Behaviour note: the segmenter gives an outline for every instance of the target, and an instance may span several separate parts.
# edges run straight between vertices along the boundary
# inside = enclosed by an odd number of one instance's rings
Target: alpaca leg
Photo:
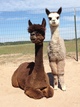
[[[63,60],[64,61],[59,61],[58,64],[58,76],[61,89],[64,91],[66,90],[66,88],[64,80],[64,71],[65,61]]]
[[[56,75],[54,75],[54,89],[57,90],[58,88],[58,76]]]
[[[28,88],[25,90],[25,94],[32,98],[37,99],[39,99],[43,97],[43,92],[39,89]]]
[[[57,70],[57,66],[56,62],[50,62],[51,71],[52,71],[54,78],[54,82],[53,86],[54,84],[54,89],[57,90],[58,88],[58,81]]]
[[[65,91],[66,91],[66,87],[64,81],[64,73],[63,75],[59,75],[59,82],[62,90]]]
[[[44,97],[48,98],[53,96],[54,92],[53,88],[50,86],[46,88],[45,88],[42,90]]]

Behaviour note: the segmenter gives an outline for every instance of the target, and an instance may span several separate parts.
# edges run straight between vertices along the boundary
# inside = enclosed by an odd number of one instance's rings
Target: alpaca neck
[[[59,38],[59,27],[57,26],[50,26],[51,30],[51,39],[54,39]]]
[[[44,70],[43,63],[43,44],[41,45],[36,45],[35,43],[35,67],[36,71],[43,71]]]

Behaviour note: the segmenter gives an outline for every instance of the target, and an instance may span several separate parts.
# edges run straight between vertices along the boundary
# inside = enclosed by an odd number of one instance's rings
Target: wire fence
[[[45,12],[45,8],[44,10],[34,10],[18,11],[1,11],[0,14],[0,43],[10,42],[21,41],[30,41],[29,37],[29,33],[27,32],[28,26],[28,20],[30,19],[32,23],[41,24],[43,18],[45,18],[47,23],[46,30],[46,36],[45,41],[49,41],[51,37],[51,36],[48,20],[47,16]],[[78,34],[77,35],[78,40],[77,43],[78,44],[77,47],[78,51],[77,52],[78,54],[80,51],[80,8],[63,8],[62,13],[60,19],[60,34],[61,36],[65,41],[66,46],[67,50],[67,56],[69,52],[70,53],[73,53],[74,50],[75,58],[76,58],[76,47],[75,34]],[[76,17],[76,33],[75,32],[75,23],[74,14]],[[51,11],[55,10],[55,11],[58,9],[48,9]]]

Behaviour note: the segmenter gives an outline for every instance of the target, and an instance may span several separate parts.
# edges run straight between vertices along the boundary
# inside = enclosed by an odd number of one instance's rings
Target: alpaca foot
[[[61,88],[63,91],[66,91],[66,86],[64,85],[62,85]]]
[[[39,89],[38,89],[29,88],[25,90],[25,94],[32,98],[36,99],[40,99],[43,98],[43,92]]]
[[[46,87],[46,88],[42,90],[44,97],[48,98],[53,96],[54,95],[54,91],[52,86],[48,86],[50,87]]]
[[[54,90],[57,90],[58,89],[58,85],[54,85]]]
[[[54,76],[54,90],[57,90],[58,88],[58,77],[56,76]]]
[[[66,91],[66,88],[64,80],[64,75],[60,75],[59,77],[59,81],[60,87],[63,91]]]

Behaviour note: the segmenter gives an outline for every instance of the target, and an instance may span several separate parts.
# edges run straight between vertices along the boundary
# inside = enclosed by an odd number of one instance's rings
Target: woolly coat
[[[59,34],[59,30],[57,27],[53,33],[52,31],[51,41],[49,42],[48,49],[48,53],[49,61],[51,62],[52,60],[52,62],[56,61],[60,61],[65,59],[66,55],[66,50],[65,46],[64,41],[60,36]]]

